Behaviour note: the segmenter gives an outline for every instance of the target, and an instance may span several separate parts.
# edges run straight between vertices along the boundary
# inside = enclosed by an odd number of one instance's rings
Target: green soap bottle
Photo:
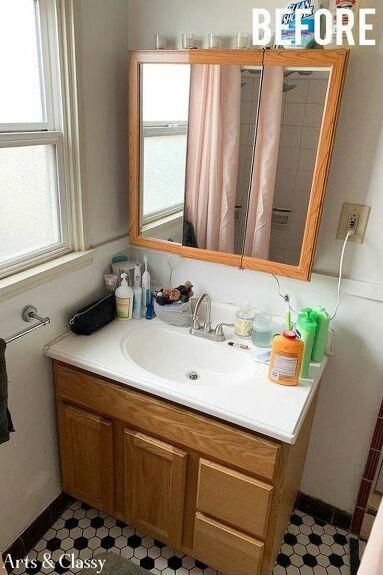
[[[309,374],[309,369],[312,353],[317,327],[317,323],[315,319],[315,314],[311,308],[304,308],[298,316],[296,326],[296,330],[301,339],[304,343],[304,351],[300,375],[301,378],[308,378]]]
[[[314,342],[312,353],[312,361],[317,362],[322,362],[324,358],[326,350],[328,338],[329,329],[330,321],[330,317],[323,306],[321,306],[313,310],[314,317],[317,323],[317,329],[315,337]]]

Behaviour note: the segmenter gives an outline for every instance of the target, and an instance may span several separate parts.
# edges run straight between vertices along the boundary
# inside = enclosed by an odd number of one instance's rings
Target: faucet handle
[[[225,323],[221,323],[217,325],[215,329],[215,335],[220,338],[223,338],[223,342],[225,338],[223,327],[234,327],[234,324]]]

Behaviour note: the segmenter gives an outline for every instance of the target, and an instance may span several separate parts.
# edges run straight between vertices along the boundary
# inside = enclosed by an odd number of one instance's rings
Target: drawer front
[[[253,538],[197,513],[196,516],[193,555],[199,560],[205,563],[211,567],[227,575],[259,575],[263,552],[263,543]]]
[[[206,460],[200,459],[197,499],[197,509],[202,512],[241,530],[261,538],[265,538],[273,488],[269,485],[253,478],[228,468]]]
[[[130,426],[155,436],[159,434],[161,439],[180,446],[188,448],[229,465],[254,474],[270,482],[274,482],[278,473],[279,456],[281,448],[280,444],[197,413],[185,408],[132,389],[124,385],[115,384],[102,378],[76,369],[60,363],[55,362],[55,377],[57,394],[60,399],[91,410],[104,416],[120,420]]]

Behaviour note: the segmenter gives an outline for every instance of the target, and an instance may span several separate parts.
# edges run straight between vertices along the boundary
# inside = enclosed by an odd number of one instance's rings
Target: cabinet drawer
[[[265,538],[273,488],[267,484],[228,468],[206,460],[200,459],[197,498],[197,509],[202,512],[242,530],[261,538]]]
[[[196,514],[193,554],[196,558],[226,575],[259,575],[263,552],[263,543],[249,536],[239,532],[213,520],[199,513]]]

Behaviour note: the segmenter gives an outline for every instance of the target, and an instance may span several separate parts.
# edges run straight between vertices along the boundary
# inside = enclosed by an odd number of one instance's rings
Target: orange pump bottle
[[[275,337],[273,341],[270,363],[269,374],[269,379],[273,382],[287,386],[297,386],[304,352],[304,344],[297,336],[295,332],[291,331],[285,331],[280,335]]]

